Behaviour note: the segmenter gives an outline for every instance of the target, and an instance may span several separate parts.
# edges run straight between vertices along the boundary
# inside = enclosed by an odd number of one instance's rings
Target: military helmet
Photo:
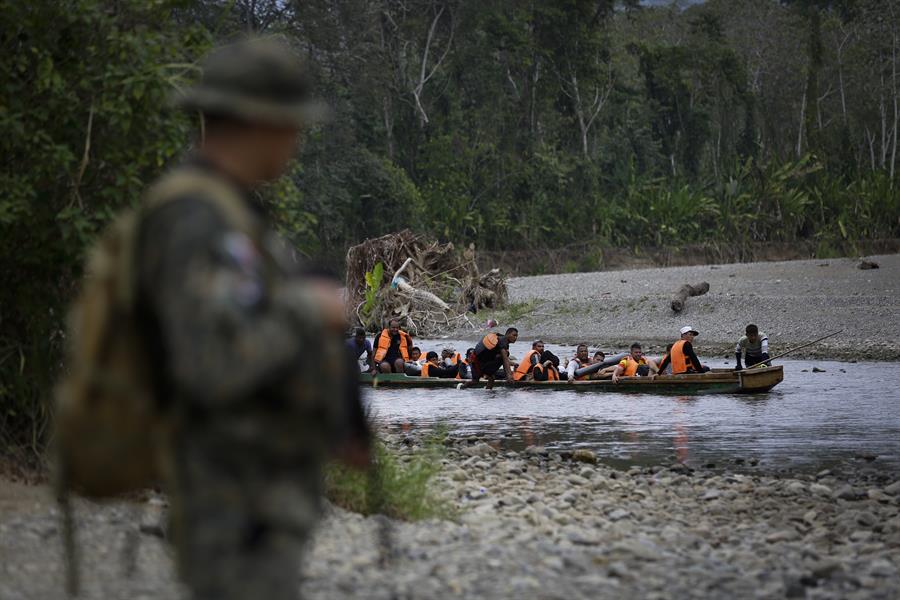
[[[175,105],[187,110],[196,110],[213,115],[238,118],[246,121],[272,124],[301,126],[320,121],[328,114],[324,104],[311,98],[311,83],[308,70],[283,39],[273,37],[261,38],[248,38],[213,50],[203,62],[201,79],[197,84],[177,94],[174,100]]]

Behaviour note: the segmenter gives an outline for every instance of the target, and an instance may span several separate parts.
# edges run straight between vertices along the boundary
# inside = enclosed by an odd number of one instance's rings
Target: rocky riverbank
[[[768,334],[774,353],[842,329],[842,334],[792,356],[796,357],[868,360],[900,360],[900,254],[868,257],[881,268],[861,270],[857,259],[808,260],[642,269],[512,278],[509,283],[510,309],[490,314],[478,313],[478,322],[492,316],[503,326],[516,325],[523,340],[539,339],[562,344],[586,343],[609,350],[627,348],[634,340],[643,343],[646,350],[657,354],[670,342],[676,340],[680,326],[688,323],[702,332],[694,345],[708,356],[729,356],[746,323],[755,322]],[[683,283],[697,284],[703,281],[710,283],[709,294],[688,299],[683,313],[676,314],[669,308],[672,295]],[[471,329],[461,329],[447,334],[463,339],[474,338]]]
[[[434,491],[454,508],[452,518],[412,523],[388,522],[389,546],[378,544],[385,521],[330,507],[305,560],[301,585],[306,598],[670,598],[894,598],[900,596],[900,476],[871,466],[842,474],[825,471],[815,475],[786,476],[690,469],[678,464],[620,471],[596,463],[590,452],[554,453],[536,447],[502,454],[483,440],[451,438]],[[175,598],[181,593],[174,581],[169,553],[159,537],[164,501],[151,497],[147,503],[104,506],[80,502],[77,509],[88,598]],[[45,489],[4,484],[0,502],[0,598],[63,598],[56,512]],[[130,579],[123,574],[129,560],[121,554],[133,534],[139,538]],[[391,442],[400,454],[417,453],[417,441],[407,439],[405,443]],[[25,496],[21,502],[9,501],[10,490]]]

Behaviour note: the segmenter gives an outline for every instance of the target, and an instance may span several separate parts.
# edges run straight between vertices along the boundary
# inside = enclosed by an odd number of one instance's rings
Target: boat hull
[[[621,378],[617,384],[609,380],[564,381],[546,382],[529,381],[511,382],[497,380],[493,387],[548,390],[568,390],[592,392],[675,394],[711,394],[758,393],[767,392],[783,380],[783,366],[778,366],[737,371],[722,369],[700,374],[664,375],[653,377],[637,377]],[[415,388],[438,389],[454,388],[465,381],[454,379],[426,378],[401,374],[382,374],[378,375],[360,374],[360,385],[376,388]],[[484,388],[487,384],[483,379],[472,387]]]

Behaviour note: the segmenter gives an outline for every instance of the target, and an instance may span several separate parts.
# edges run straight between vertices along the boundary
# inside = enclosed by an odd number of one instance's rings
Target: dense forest
[[[761,242],[804,242],[822,256],[837,253],[865,240],[900,237],[900,195],[896,183],[900,82],[900,0],[721,0],[660,6],[633,0],[194,0],[35,0],[27,2],[0,0],[0,145],[3,163],[0,187],[0,432],[18,431],[18,442],[41,440],[46,393],[58,364],[62,316],[76,282],[85,248],[117,210],[135,203],[147,182],[184,154],[199,123],[196,116],[174,114],[166,105],[170,93],[197,77],[197,59],[213,45],[247,32],[285,35],[311,64],[321,96],[334,108],[334,120],[311,131],[291,175],[267,191],[281,228],[302,252],[339,269],[348,245],[404,227],[482,249],[546,252],[578,242],[585,251],[573,268],[602,267],[603,248],[719,243],[745,258],[744,249]]]

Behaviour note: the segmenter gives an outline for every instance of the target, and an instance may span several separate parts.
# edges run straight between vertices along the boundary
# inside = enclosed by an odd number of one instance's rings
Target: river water
[[[679,461],[695,468],[728,468],[774,471],[783,469],[814,471],[824,468],[868,466],[900,472],[900,363],[784,360],[785,380],[768,394],[685,396],[498,389],[484,390],[366,389],[364,394],[378,423],[393,431],[427,431],[439,426],[447,428],[455,435],[480,437],[503,448],[520,449],[533,444],[555,449],[589,448],[605,463],[617,466],[668,464]],[[701,360],[713,367],[729,366],[724,359],[705,359],[700,345]],[[573,354],[573,348],[548,347],[563,358]],[[529,346],[518,342],[512,349],[512,355],[522,356]],[[447,342],[417,342],[424,352]],[[456,341],[455,346],[461,352],[467,344]],[[812,372],[813,366],[825,372]]]

